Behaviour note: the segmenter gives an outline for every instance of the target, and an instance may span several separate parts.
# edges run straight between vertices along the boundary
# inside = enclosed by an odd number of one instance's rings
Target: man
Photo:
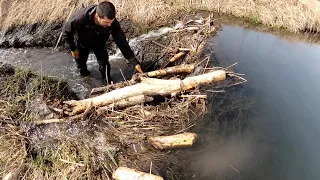
[[[75,60],[81,76],[88,76],[90,73],[87,68],[86,62],[89,54],[90,50],[92,50],[96,57],[99,64],[99,70],[101,73],[103,80],[107,80],[109,84],[111,82],[110,71],[111,70],[108,58],[108,53],[106,47],[106,42],[111,34],[117,46],[118,46],[125,58],[129,60],[135,67],[137,71],[142,73],[142,70],[133,52],[130,47],[122,30],[119,23],[115,17],[116,13],[115,6],[111,2],[105,1],[97,5],[92,5],[81,9],[76,12],[70,19],[66,24],[63,34],[63,36],[66,41],[66,43],[70,50],[72,55]]]

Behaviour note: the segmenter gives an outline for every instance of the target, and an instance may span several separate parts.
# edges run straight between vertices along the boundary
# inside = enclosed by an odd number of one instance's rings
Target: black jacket
[[[115,19],[111,26],[111,27],[106,28],[95,24],[94,20],[94,16],[96,11],[96,5],[92,5],[85,8],[78,10],[69,20],[66,24],[63,32],[63,36],[69,49],[72,51],[76,50],[76,48],[80,46],[83,48],[87,48],[104,47],[110,35],[111,34],[117,46],[118,46],[125,58],[130,60],[135,61],[135,56],[128,43],[126,37],[121,28],[119,22]],[[136,61],[131,63],[137,63]]]

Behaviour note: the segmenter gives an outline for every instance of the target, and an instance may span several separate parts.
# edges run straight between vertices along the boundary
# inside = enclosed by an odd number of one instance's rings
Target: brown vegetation
[[[145,25],[149,25],[156,22],[162,24],[167,24],[171,17],[194,11],[203,10],[216,12],[226,14],[231,14],[237,17],[245,18],[259,24],[260,23],[276,27],[283,27],[291,31],[295,32],[308,29],[316,31],[319,31],[320,11],[320,3],[316,0],[279,0],[273,0],[269,1],[261,0],[254,1],[250,0],[203,0],[197,1],[193,0],[189,1],[183,0],[151,0],[147,1],[143,0],[110,0],[117,6],[118,12],[118,17],[121,19],[128,18],[137,24]],[[24,1],[14,0],[10,1],[6,0],[0,0],[1,27],[4,29],[14,25],[29,24],[35,24],[41,22],[47,22],[64,21],[77,2],[76,9],[89,3],[97,3],[99,0],[82,0],[76,1],[70,0],[59,0],[53,1],[45,0],[41,1],[35,0],[30,0]]]

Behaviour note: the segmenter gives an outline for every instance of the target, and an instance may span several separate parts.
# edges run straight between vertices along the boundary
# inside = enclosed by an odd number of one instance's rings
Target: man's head
[[[115,7],[111,2],[105,1],[99,4],[96,9],[96,15],[95,13],[96,22],[100,25],[104,27],[108,27],[111,26],[112,22],[114,21],[116,12]]]

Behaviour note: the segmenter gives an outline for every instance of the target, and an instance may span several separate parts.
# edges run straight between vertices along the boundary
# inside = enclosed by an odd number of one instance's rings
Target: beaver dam
[[[199,124],[204,124],[202,120],[207,111],[206,107],[208,100],[213,101],[218,94],[225,93],[222,89],[240,84],[246,81],[241,75],[236,73],[231,70],[232,65],[225,68],[215,66],[205,51],[204,47],[208,38],[215,34],[219,26],[216,21],[210,18],[204,19],[184,19],[177,28],[162,36],[141,41],[141,49],[138,55],[147,72],[143,74],[136,74],[130,79],[126,79],[122,82],[92,89],[90,96],[85,99],[78,99],[69,89],[65,82],[54,80],[48,77],[15,68],[6,64],[1,64],[1,97],[0,162],[1,176],[5,179],[115,179],[119,180],[140,179],[186,179],[187,173],[182,170],[188,165],[185,160],[190,154],[190,148],[197,145],[199,137],[196,132]],[[220,98],[220,110],[235,108],[240,102],[224,103]]]

